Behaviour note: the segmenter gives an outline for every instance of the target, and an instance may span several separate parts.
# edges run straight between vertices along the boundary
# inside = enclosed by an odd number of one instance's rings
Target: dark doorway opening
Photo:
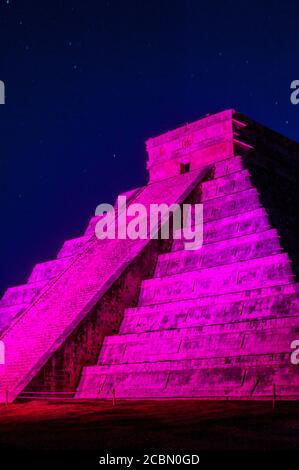
[[[190,163],[181,163],[180,166],[180,174],[182,174],[186,173],[190,171]]]

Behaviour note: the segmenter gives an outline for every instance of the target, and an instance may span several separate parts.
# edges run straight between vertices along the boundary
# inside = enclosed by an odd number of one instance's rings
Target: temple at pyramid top
[[[261,140],[265,140],[266,146],[276,148],[276,153],[285,153],[288,158],[295,159],[298,166],[298,144],[263,126],[253,121],[249,118],[233,109],[229,109],[206,117],[192,123],[188,123],[176,129],[147,140],[146,145],[148,155],[147,168],[149,172],[150,182],[154,182],[160,180],[200,168],[212,163],[238,155],[246,154],[254,148],[254,142],[261,144]]]
[[[150,176],[150,182],[152,182],[169,177],[201,167],[212,162],[219,161],[225,158],[230,158],[233,154],[233,120],[236,127],[237,122],[234,118],[234,110],[230,109],[183,126],[154,138],[150,138],[146,143],[148,154],[148,161],[147,166]]]

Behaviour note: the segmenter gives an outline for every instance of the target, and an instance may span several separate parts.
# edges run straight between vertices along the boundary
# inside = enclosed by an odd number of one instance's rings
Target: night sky
[[[113,202],[118,193],[145,184],[147,180],[145,165],[146,157],[144,143],[146,139],[211,113],[232,107],[298,141],[299,107],[290,103],[290,82],[299,78],[299,1],[220,1],[216,2],[195,0],[83,1],[34,1],[0,0],[0,78],[6,85],[6,104],[0,106],[1,138],[0,167],[1,236],[0,293],[8,286],[25,283],[34,264],[55,257],[64,240],[81,236],[98,203]]]

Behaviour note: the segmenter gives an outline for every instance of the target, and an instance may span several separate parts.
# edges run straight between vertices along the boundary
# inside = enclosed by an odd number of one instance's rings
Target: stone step
[[[62,273],[64,269],[66,269],[69,264],[74,260],[74,256],[69,256],[69,257],[41,263],[36,264],[29,278],[28,279],[28,283],[36,282],[44,280],[48,280],[52,279]]]
[[[238,215],[242,213],[257,209],[262,206],[259,199],[259,195],[256,189],[252,188],[229,195],[218,198],[207,200],[203,205],[203,217],[204,223],[210,221],[219,219],[230,216]]]
[[[219,178],[215,179],[202,183],[201,187],[202,191],[201,196],[201,202],[203,203],[208,200],[213,199],[231,194],[252,188],[252,185],[249,170],[241,170],[241,171],[229,174]]]
[[[86,229],[84,233],[84,237],[90,237],[94,235],[95,235],[95,228],[97,223],[100,219],[102,217],[96,216],[95,216],[91,218]]]
[[[241,156],[235,156],[215,163],[213,167],[213,180],[217,179],[230,174],[244,170],[244,164]]]
[[[137,333],[167,329],[192,327],[204,325],[212,325],[222,324],[247,320],[253,320],[269,318],[273,318],[281,316],[292,315],[299,310],[299,305],[298,284],[292,284],[285,286],[280,286],[276,288],[266,289],[260,289],[253,291],[245,291],[242,296],[240,294],[226,295],[179,301],[147,306],[126,309],[120,330],[120,334]]]
[[[15,305],[6,307],[0,307],[0,334],[11,322],[13,320],[20,314],[21,314],[28,305],[29,304],[17,304],[19,305]]]
[[[260,232],[271,228],[268,219],[268,217],[264,208],[260,208],[255,210],[231,216],[232,217],[226,217],[209,222],[205,222],[203,229],[203,245],[207,244],[238,237]],[[172,247],[172,251],[184,250],[184,239],[174,239]]]
[[[169,359],[165,361],[121,363],[96,365],[92,366],[86,366],[85,370],[93,369],[95,370],[100,369],[103,374],[110,375],[117,375],[123,372],[130,374],[139,373],[143,371],[147,373],[151,372],[177,370],[183,371],[187,368],[194,369],[202,369],[209,368],[212,370],[216,368],[224,368],[232,366],[237,366],[248,367],[253,366],[257,367],[261,366],[272,365],[276,366],[291,365],[290,360],[290,349],[286,352],[282,353],[270,353],[250,354],[238,356],[233,356],[221,355],[209,357],[203,357],[191,359],[187,359],[175,360]]]
[[[84,368],[82,378],[76,394],[76,398],[111,398],[114,389],[116,398],[181,398],[185,397],[192,398],[235,398],[258,399],[273,397],[273,383],[276,387],[276,397],[285,399],[299,396],[299,369],[286,362],[279,364],[275,361],[271,361],[271,357],[263,356],[263,363],[235,364],[226,364],[218,366],[200,367],[200,361],[188,361],[148,364],[139,364],[139,368],[128,365],[114,366],[97,366]],[[292,384],[289,383],[289,376],[292,376]]]
[[[239,322],[223,325],[217,325],[158,331],[145,333],[109,336],[105,338],[99,358],[98,364],[134,363],[139,362],[153,362],[170,360],[181,360],[220,356],[238,356],[252,354],[284,353],[291,351],[290,344],[296,337],[299,321],[299,310],[296,316],[258,321]]]
[[[114,206],[115,214],[119,213],[118,212],[117,202],[119,196],[125,196],[127,204],[128,204],[132,203],[137,196],[141,193],[144,188],[145,187],[138,187],[140,188],[135,188],[132,190],[119,194],[117,198],[116,199]],[[86,229],[84,233],[84,236],[91,236],[95,234],[95,228],[97,223],[101,218],[103,216],[93,216],[90,220]]]
[[[282,251],[280,245],[278,233],[274,228],[266,231],[214,243],[206,245],[197,250],[186,250],[164,254],[159,256],[157,266],[155,272],[154,277],[162,277],[205,268],[222,265],[255,258],[263,257],[276,254]]]
[[[87,244],[90,239],[90,236],[83,236],[78,238],[67,240],[65,241],[62,247],[57,256],[57,260],[58,259],[65,257],[69,257],[77,254],[83,251]]]
[[[41,281],[35,282],[28,284],[22,285],[14,287],[8,288],[5,292],[0,302],[0,307],[4,307],[16,305],[21,304],[29,304],[42,290],[46,286],[49,281]]]
[[[162,278],[153,278],[142,282],[139,302],[139,306],[147,305],[193,298],[237,292],[254,289],[261,287],[268,287],[292,283],[294,277],[290,265],[289,259],[287,254],[283,253],[276,255],[209,268],[201,269],[198,271],[169,276]]]
[[[234,156],[224,159],[225,160],[220,160],[214,163],[210,172],[210,176],[209,179],[212,180],[218,179],[233,173],[236,173],[246,169],[243,162],[243,158],[240,156]]]

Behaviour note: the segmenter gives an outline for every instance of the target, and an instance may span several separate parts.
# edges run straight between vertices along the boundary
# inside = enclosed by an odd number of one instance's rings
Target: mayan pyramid
[[[7,289],[0,303],[0,338],[5,346],[5,364],[0,366],[0,401],[13,401],[17,398],[59,397],[92,398],[133,398],[272,399],[274,393],[277,399],[299,399],[299,367],[291,363],[291,342],[299,338],[299,303],[296,277],[299,273],[298,218],[299,145],[231,109],[184,126],[147,141],[149,184],[126,193],[128,204],[141,203],[148,208],[150,204],[203,203],[203,248],[193,251],[184,249],[183,240],[132,240],[128,239],[98,240],[94,232],[99,217],[93,217],[82,237],[65,241],[56,259],[35,266],[26,284]]]

